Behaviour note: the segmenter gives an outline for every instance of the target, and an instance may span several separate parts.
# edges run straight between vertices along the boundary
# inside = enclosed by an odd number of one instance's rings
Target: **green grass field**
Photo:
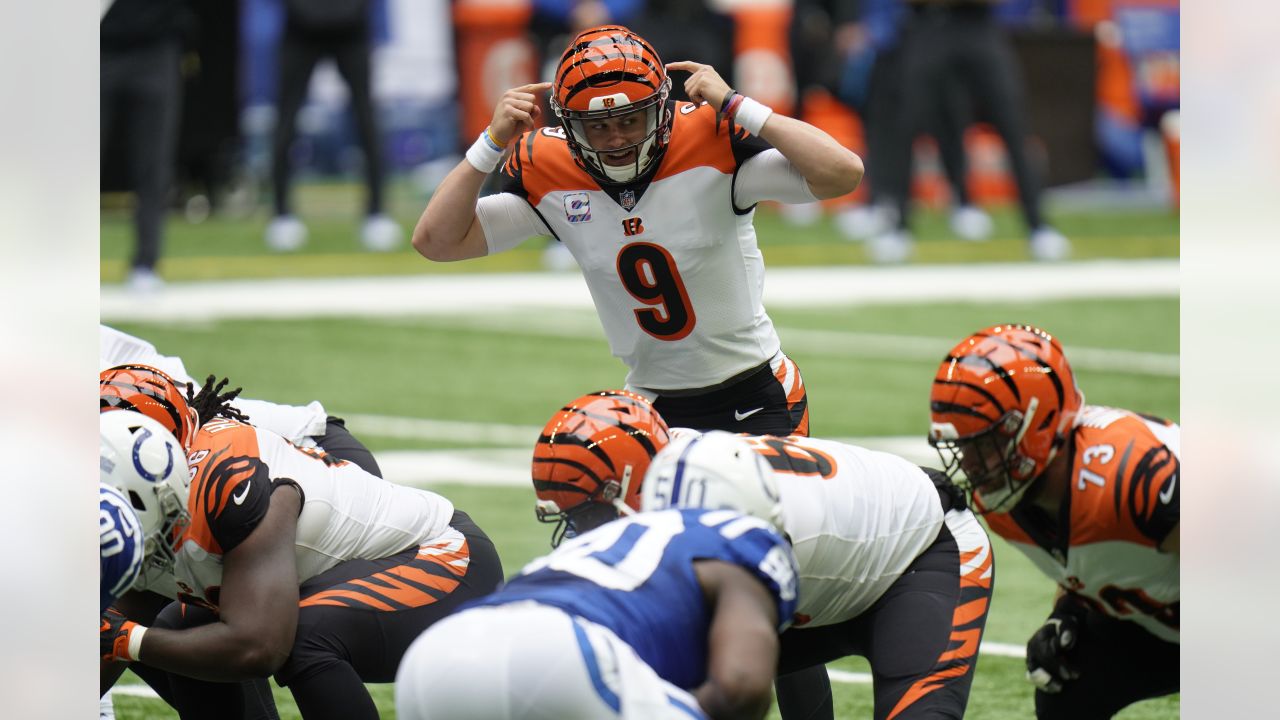
[[[319,398],[331,413],[538,426],[563,402],[585,392],[620,385],[626,371],[609,353],[592,313],[567,311],[549,319],[535,314],[476,318],[423,317],[375,319],[235,320],[192,324],[114,323],[119,328],[152,341],[161,352],[181,355],[193,376],[215,371],[245,388],[244,395],[298,404]],[[771,312],[789,355],[801,366],[809,392],[813,434],[829,437],[924,435],[927,425],[927,394],[936,364],[948,347],[971,331],[995,322],[1024,321],[1041,324],[1062,338],[1068,350],[1086,348],[1176,356],[1179,348],[1179,307],[1176,298],[868,306]],[[263,218],[190,225],[174,221],[165,273],[173,279],[531,269],[537,266],[537,246],[468,265],[435,266],[408,252],[374,256],[354,252],[355,223],[333,219],[312,228],[314,244],[298,256],[268,256],[259,248]],[[548,527],[535,522],[530,489],[449,484],[433,486],[469,513],[493,537],[509,574],[547,549]],[[1054,587],[1019,554],[997,540],[997,580],[986,638],[1021,645],[1048,612]],[[1094,257],[1177,256],[1177,220],[1152,215],[1062,217],[1060,224],[1075,240],[1080,254]],[[1088,400],[1179,418],[1179,377],[1118,361],[1101,362],[1077,373]],[[1033,717],[1031,694],[1020,659],[984,655],[980,660],[967,714],[985,720],[1017,720]],[[802,231],[785,229],[776,218],[762,213],[759,225],[768,263],[790,264],[861,262],[861,248],[838,240],[827,223]],[[939,262],[962,252],[990,261],[1021,259],[1022,247],[1011,215],[998,214],[1001,238],[978,247],[947,241],[940,217],[925,216],[921,255]],[[124,217],[108,212],[102,224],[103,282],[118,280],[129,247]],[[835,682],[837,718],[871,717],[870,685]],[[117,716],[123,720],[175,717],[159,699],[117,695]],[[350,428],[376,452],[443,447],[439,441],[380,437],[352,422]],[[1176,696],[1134,705],[1119,716],[1127,720],[1165,720],[1180,715]],[[384,717],[394,717],[391,686],[370,686]],[[288,692],[277,690],[276,700],[283,718],[299,718]],[[848,658],[831,666],[843,670],[866,671],[863,661]],[[412,198],[400,197],[399,216],[409,223]],[[857,347],[865,339],[875,339],[878,352]],[[308,207],[324,206],[314,195]]]

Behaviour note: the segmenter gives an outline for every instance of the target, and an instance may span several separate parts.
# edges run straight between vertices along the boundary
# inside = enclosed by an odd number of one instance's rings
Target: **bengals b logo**
[[[622,224],[625,236],[629,237],[643,233],[644,229],[642,219],[637,217],[623,219]]]

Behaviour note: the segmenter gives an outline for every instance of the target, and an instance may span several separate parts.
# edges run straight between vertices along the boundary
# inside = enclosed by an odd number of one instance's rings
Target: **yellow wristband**
[[[489,127],[485,127],[484,134],[494,147],[500,150],[505,149],[507,143],[503,143],[496,140]]]

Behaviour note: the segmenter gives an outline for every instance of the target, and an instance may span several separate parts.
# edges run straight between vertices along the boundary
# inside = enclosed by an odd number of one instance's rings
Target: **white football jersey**
[[[813,627],[848,621],[869,609],[915,559],[936,540],[945,519],[936,487],[920,467],[895,455],[828,440],[798,437],[755,436],[746,438],[774,469],[783,507],[785,528],[793,543],[799,571],[799,601],[794,626]]]
[[[737,127],[732,135],[708,105],[676,103],[670,143],[649,184],[603,189],[573,159],[560,127],[549,127],[521,136],[503,169],[505,192],[524,198],[535,213],[513,209],[510,196],[482,197],[476,210],[493,254],[529,236],[551,233],[567,246],[581,267],[613,354],[628,366],[627,385],[653,391],[709,387],[772,359],[780,350],[780,340],[762,304],[764,265],[753,226],[754,206],[737,207],[733,198],[740,165],[769,148]]]
[[[297,523],[295,554],[300,583],[349,559],[380,559],[446,535],[455,508],[448,499],[429,491],[398,485],[371,475],[354,464],[313,449],[300,448],[272,432],[220,417],[200,428],[189,457],[192,481],[188,504],[191,520],[178,551],[175,572],[180,592],[215,605],[222,578],[222,556],[249,535],[266,514],[270,495],[276,481],[292,480],[302,491],[304,501]]]

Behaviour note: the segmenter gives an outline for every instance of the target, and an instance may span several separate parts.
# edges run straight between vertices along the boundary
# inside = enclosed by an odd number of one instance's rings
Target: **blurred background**
[[[454,0],[105,0],[102,24],[102,281],[148,292],[166,279],[331,273],[352,263],[371,272],[434,272],[433,263],[406,261],[407,238],[431,191],[484,126],[504,89],[548,77],[568,37],[583,26],[620,21],[651,40],[666,61],[690,59],[713,64],[733,86],[777,109],[820,126],[867,160],[867,179],[855,194],[819,205],[762,209],[758,223],[761,246],[819,247],[793,261],[785,249],[767,259],[772,264],[857,263],[878,259],[860,242],[892,229],[898,218],[889,190],[900,184],[908,192],[919,261],[1024,260],[1027,211],[1019,211],[1019,183],[997,120],[1012,110],[1036,195],[1041,190],[1047,220],[1071,241],[1075,258],[1177,255],[1180,12],[1176,0],[826,1],[808,0]],[[949,37],[994,30],[1009,52],[966,64],[964,47],[952,48],[947,76],[918,80],[928,30],[941,24]],[[522,269],[573,267],[535,241],[492,265]],[[911,143],[911,168],[892,159],[894,143]],[[319,256],[367,251],[392,256],[323,261]],[[295,252],[310,258],[282,263],[266,253]],[[1009,100],[982,90],[991,84],[1010,86]],[[139,90],[139,76],[173,71]],[[921,112],[915,92],[933,100]]]

